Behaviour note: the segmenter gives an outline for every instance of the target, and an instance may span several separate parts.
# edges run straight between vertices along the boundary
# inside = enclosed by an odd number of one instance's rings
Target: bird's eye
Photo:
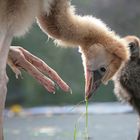
[[[132,50],[135,48],[136,44],[134,42],[130,42],[132,43],[129,43],[128,47]]]
[[[104,73],[105,71],[106,73],[106,68],[105,67],[101,67],[100,70],[100,71]]]

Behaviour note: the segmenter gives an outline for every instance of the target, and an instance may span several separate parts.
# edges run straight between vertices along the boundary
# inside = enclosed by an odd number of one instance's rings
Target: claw
[[[57,83],[63,91],[68,92],[69,92],[70,87],[63,81],[57,73],[56,71],[55,71],[50,67],[43,61],[30,53],[22,48],[19,49],[23,52],[23,53],[26,59],[40,71],[43,73],[47,73],[49,77]]]
[[[71,95],[72,93],[72,89],[70,87],[69,91]]]
[[[18,78],[19,74],[21,77],[21,73],[20,69],[23,69],[29,74],[33,77],[42,85],[50,92],[55,93],[55,88],[58,86],[51,80],[53,80],[59,85],[62,90],[66,92],[70,92],[71,94],[71,90],[69,86],[62,80],[58,74],[43,61],[39,58],[33,55],[27,51],[20,47],[10,47],[10,49],[8,59],[8,64],[16,75],[16,78]],[[45,74],[43,73],[47,73],[51,79],[47,78]]]
[[[22,74],[19,68],[16,67],[16,66],[11,59],[8,58],[8,64],[12,70],[15,74],[16,79],[18,79],[19,75],[22,79],[23,78],[22,75]]]

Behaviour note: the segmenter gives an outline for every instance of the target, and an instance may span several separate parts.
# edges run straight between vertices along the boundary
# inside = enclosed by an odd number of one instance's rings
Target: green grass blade
[[[88,100],[86,100],[86,127],[88,130]]]
[[[74,140],[76,140],[77,134],[77,127],[75,123],[74,134]]]
[[[73,134],[74,140],[78,139],[77,138],[77,126],[79,122],[83,115],[85,116],[85,130],[84,134],[85,140],[88,140],[89,136],[88,135],[88,100],[86,100],[86,112],[79,117],[79,118],[75,124],[74,131],[74,136]]]
[[[87,140],[88,140],[88,100],[86,100],[86,115],[85,113],[86,119],[86,123],[85,126],[86,124],[85,132],[85,136]]]

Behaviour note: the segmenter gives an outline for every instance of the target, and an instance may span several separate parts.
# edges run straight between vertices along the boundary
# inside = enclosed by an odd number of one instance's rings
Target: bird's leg
[[[4,72],[1,71],[0,74],[0,140],[3,140],[3,111],[5,106],[5,102],[7,90],[7,86],[8,78],[6,74],[6,71]],[[0,54],[0,60],[1,58],[1,52]],[[1,67],[3,67],[2,64]]]
[[[6,74],[6,63],[9,50],[9,47],[12,39],[12,35],[7,32],[0,34],[0,140],[3,140],[3,111],[5,106],[5,102],[7,90],[7,86],[8,78]]]
[[[66,92],[69,92],[70,90],[69,86],[60,78],[58,74],[43,61],[39,58],[33,55],[24,49],[20,47],[10,47],[10,49],[8,59],[8,63],[12,69],[16,74],[17,76],[15,77],[18,77],[18,75],[22,75],[21,74],[20,70],[21,68],[25,70],[33,77],[42,85],[50,92],[55,92],[55,85],[53,81],[51,80],[54,80],[61,88],[63,90]],[[43,73],[47,73],[51,79],[47,78]]]

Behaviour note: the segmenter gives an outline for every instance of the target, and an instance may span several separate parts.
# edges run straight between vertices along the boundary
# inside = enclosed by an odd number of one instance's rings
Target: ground
[[[84,138],[85,126],[85,116],[83,116],[79,119],[79,117],[82,115],[78,113],[76,114],[65,114],[51,115],[52,114],[45,115],[31,115],[19,117],[20,116],[14,117],[5,117],[4,126],[4,130],[5,140],[74,140],[74,127],[77,120],[78,120],[77,127],[78,125],[77,132],[77,139],[75,140],[87,140]],[[137,115],[134,113],[120,113],[116,114],[90,114],[89,117],[89,123],[88,130],[90,139],[88,140],[135,140],[136,135],[137,131]]]

